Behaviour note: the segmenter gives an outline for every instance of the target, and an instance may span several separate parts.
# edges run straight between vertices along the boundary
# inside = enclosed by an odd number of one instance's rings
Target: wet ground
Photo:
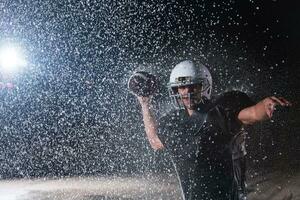
[[[300,200],[300,172],[290,173],[286,173],[277,171],[279,172],[265,174],[262,176],[253,177],[253,178],[249,177],[248,184],[249,193],[248,196],[249,200]]]
[[[79,177],[55,179],[34,179],[4,180],[0,181],[0,199],[3,200],[128,200],[147,199],[151,200],[160,199],[181,199],[176,177],[172,175],[161,177],[150,175],[140,177],[121,177],[117,176],[95,177]],[[249,191],[249,200],[300,200],[300,173],[296,173],[292,175],[286,175],[278,171],[277,173],[267,174],[263,176],[249,177],[248,185]]]

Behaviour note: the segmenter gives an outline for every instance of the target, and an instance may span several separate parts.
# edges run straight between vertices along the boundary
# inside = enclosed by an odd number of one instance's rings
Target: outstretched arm
[[[249,125],[271,118],[275,109],[275,106],[279,105],[282,106],[286,107],[287,106],[291,106],[291,103],[284,98],[282,97],[277,97],[271,96],[273,97],[268,97],[259,102],[253,106],[248,107],[240,111],[238,115],[238,119],[245,125]]]
[[[141,105],[142,110],[143,120],[145,128],[145,131],[149,142],[152,148],[155,150],[163,149],[164,147],[162,143],[157,134],[158,129],[157,126],[157,122],[150,108],[150,99],[149,97],[145,97],[139,96],[137,97]]]

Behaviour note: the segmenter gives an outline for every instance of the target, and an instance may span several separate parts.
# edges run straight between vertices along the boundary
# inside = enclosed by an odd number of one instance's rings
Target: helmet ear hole
[[[208,88],[207,93],[208,94],[212,93],[211,92],[211,88]]]
[[[174,94],[178,93],[178,87],[172,87],[172,91]]]

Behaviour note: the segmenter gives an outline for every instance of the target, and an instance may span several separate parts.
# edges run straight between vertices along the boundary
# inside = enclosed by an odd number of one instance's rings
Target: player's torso
[[[231,190],[227,187],[231,187],[232,176],[230,175],[232,166],[231,155],[228,145],[230,143],[231,137],[224,128],[221,123],[225,120],[222,115],[216,115],[216,110],[212,109],[207,115],[206,119],[203,124],[201,122],[197,123],[197,120],[189,118],[189,117],[181,113],[175,121],[178,121],[173,124],[173,133],[174,139],[171,140],[173,144],[169,144],[169,151],[171,151],[179,172],[184,189],[185,190],[196,199],[193,195],[203,195],[201,199],[206,197],[210,197],[220,191],[224,193]],[[230,194],[224,194],[224,199]]]
[[[228,133],[226,129],[223,125],[226,119],[222,114],[215,114],[218,112],[216,109],[212,109],[207,113],[204,121],[201,120],[204,118],[190,117],[181,111],[177,117],[172,120],[172,130],[170,130],[173,138],[168,145],[173,154],[177,159],[185,161],[191,161],[198,160],[203,162],[206,160],[217,159],[221,156],[223,160],[227,150],[232,136]]]

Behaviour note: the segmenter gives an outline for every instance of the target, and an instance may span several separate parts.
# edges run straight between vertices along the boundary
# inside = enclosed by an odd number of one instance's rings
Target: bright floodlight
[[[21,53],[19,48],[10,46],[6,46],[8,47],[2,47],[0,50],[0,63],[1,71],[5,73],[11,73],[16,71],[21,67],[25,66],[26,64],[26,62],[22,54]]]

